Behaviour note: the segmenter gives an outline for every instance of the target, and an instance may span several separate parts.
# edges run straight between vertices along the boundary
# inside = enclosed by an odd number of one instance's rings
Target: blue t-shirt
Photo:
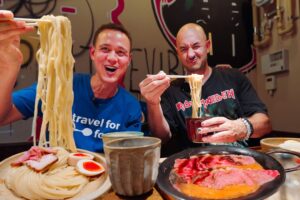
[[[74,137],[76,145],[79,148],[95,152],[103,152],[102,134],[119,131],[141,131],[141,110],[140,105],[136,98],[123,88],[119,87],[116,95],[111,98],[105,99],[99,99],[95,98],[90,84],[91,76],[84,74],[75,74],[73,81],[74,101],[72,109],[72,116],[75,127],[74,128]],[[31,86],[13,93],[13,102],[17,109],[21,112],[25,119],[33,116],[36,91],[36,83]],[[40,116],[41,112],[39,112]]]

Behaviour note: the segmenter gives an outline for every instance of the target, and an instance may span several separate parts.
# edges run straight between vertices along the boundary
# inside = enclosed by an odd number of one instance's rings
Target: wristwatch
[[[248,140],[250,138],[254,131],[252,123],[246,118],[241,118],[242,121],[246,127],[247,131],[246,136],[244,139],[244,140]]]

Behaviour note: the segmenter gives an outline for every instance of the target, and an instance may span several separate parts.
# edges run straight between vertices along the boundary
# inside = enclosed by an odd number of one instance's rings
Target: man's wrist
[[[244,140],[248,140],[252,135],[254,131],[252,123],[246,118],[241,118],[241,120],[245,126],[246,128],[246,135],[244,139]]]
[[[150,107],[156,107],[160,106],[160,103],[146,102],[147,106]]]
[[[160,106],[160,99],[157,101],[148,100],[148,102],[146,99],[146,104],[149,106]]]

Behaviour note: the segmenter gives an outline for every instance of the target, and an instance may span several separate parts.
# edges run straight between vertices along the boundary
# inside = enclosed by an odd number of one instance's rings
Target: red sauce
[[[85,157],[88,155],[81,153],[76,153],[72,155],[75,155],[73,156]]]
[[[91,162],[84,162],[83,164],[83,168],[89,171],[98,171],[102,169],[100,165],[99,167],[99,165],[95,163],[90,161]]]

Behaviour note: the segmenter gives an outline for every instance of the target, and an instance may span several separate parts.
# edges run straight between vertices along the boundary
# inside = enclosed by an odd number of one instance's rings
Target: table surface
[[[300,199],[298,195],[299,195],[300,187],[300,170],[292,172],[290,172],[286,173],[286,180],[284,184],[280,187],[278,191],[271,196],[266,199],[267,200],[296,200]],[[122,200],[126,199],[133,200],[168,200],[172,198],[167,197],[163,192],[159,190],[159,188],[154,187],[153,190],[146,194],[138,197],[132,197],[130,198],[117,195],[112,190],[102,196],[99,200]],[[290,167],[292,167],[297,165],[297,161],[299,162],[298,165],[300,164],[300,159],[286,154],[277,154],[274,156],[285,168]],[[253,148],[254,150],[263,151],[259,147],[255,147]]]
[[[266,199],[267,200],[296,200],[300,199],[299,195],[300,187],[300,170],[292,172],[290,172],[286,173],[286,179],[284,183],[279,189],[276,193]],[[295,157],[296,156],[291,156],[286,154],[283,154],[274,156],[283,166],[285,168],[294,167],[298,164],[299,166],[300,162],[300,159]]]
[[[167,198],[163,198],[161,193],[159,193],[157,189],[154,187],[151,191],[143,195],[135,197],[125,197],[117,195],[116,193],[112,191],[112,190],[105,194],[97,200],[130,200],[164,200]]]

